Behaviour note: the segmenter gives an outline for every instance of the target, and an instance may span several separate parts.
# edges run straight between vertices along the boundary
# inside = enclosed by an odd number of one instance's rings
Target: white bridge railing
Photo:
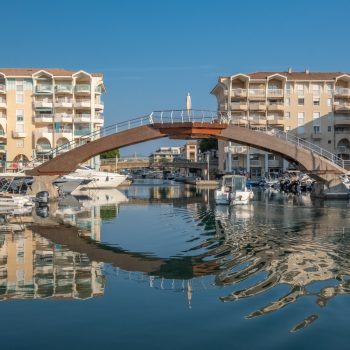
[[[266,133],[287,141],[301,148],[309,150],[316,154],[325,158],[338,166],[344,168],[344,160],[332,153],[312,143],[298,137],[291,133],[282,131],[272,127],[267,124],[254,125],[250,124],[248,120],[241,117],[232,116],[229,112],[225,112],[205,110],[174,110],[154,111],[148,115],[141,117],[124,121],[105,127],[64,144],[57,147],[45,155],[47,159],[51,159],[62,153],[80,146],[90,141],[116,133],[130,129],[146,125],[152,125],[158,123],[162,124],[185,123],[191,122],[204,123],[210,123],[231,124],[246,128],[250,128],[256,131]],[[34,159],[31,163],[32,167],[38,165],[38,159]]]

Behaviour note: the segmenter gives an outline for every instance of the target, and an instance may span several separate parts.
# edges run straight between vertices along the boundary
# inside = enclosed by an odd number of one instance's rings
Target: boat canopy
[[[225,175],[223,178],[223,186],[228,187],[235,191],[244,191],[246,187],[246,178],[245,176],[237,175]]]

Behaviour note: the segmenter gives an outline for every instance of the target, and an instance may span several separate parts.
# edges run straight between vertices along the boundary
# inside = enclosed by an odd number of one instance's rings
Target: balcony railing
[[[334,103],[334,108],[335,112],[342,112],[349,113],[350,111],[350,103],[341,103],[337,101],[335,102]]]
[[[71,114],[58,114],[57,116],[56,114],[55,121],[60,122],[66,122],[71,123],[73,119],[73,115]]]
[[[269,103],[268,106],[268,110],[284,110],[284,104],[282,103]]]
[[[5,151],[6,149],[6,145],[4,144],[0,144],[0,151]]]
[[[258,103],[251,103],[249,104],[249,108],[252,110],[266,110],[266,104],[262,102],[260,104],[260,102]]]
[[[283,95],[283,89],[268,89],[267,91],[268,97],[282,97]]]
[[[58,93],[72,93],[73,87],[72,85],[68,84],[57,84],[55,87],[55,91]]]
[[[37,85],[36,86],[36,90],[34,90],[38,93],[52,93],[53,89],[53,86],[50,84],[39,84]]]
[[[264,89],[249,89],[249,97],[264,97],[266,93],[266,90]]]
[[[75,92],[80,93],[90,93],[91,91],[91,86],[88,84],[77,84],[75,87]]]
[[[323,135],[321,132],[316,132],[318,133],[312,133],[311,136],[312,139],[317,140],[322,139]]]
[[[104,102],[102,101],[95,101],[95,109],[104,109]]]
[[[261,166],[261,160],[250,160],[250,166],[254,167],[258,167]]]
[[[77,136],[85,136],[90,134],[91,133],[90,129],[77,129],[74,131],[74,135]]]
[[[57,128],[59,129],[55,129],[55,134],[70,134],[74,131],[73,130],[72,128]]]
[[[350,122],[350,116],[349,114],[345,115],[337,115],[337,113],[334,117],[334,123],[337,124],[344,124],[342,123],[349,124]]]
[[[37,108],[51,108],[53,107],[53,103],[52,100],[48,100],[49,99],[45,100],[36,100],[34,103],[34,107]]]
[[[37,122],[53,122],[53,119],[54,115],[52,114],[38,114],[34,116],[34,121]]]
[[[6,99],[0,99],[0,108],[6,108],[7,104],[7,103]]]
[[[349,88],[339,87],[335,87],[335,95],[346,96],[350,96],[350,90]]]
[[[235,102],[231,103],[231,109],[236,110],[247,110],[247,103],[246,103]]]
[[[232,88],[231,95],[234,97],[246,97],[247,95],[247,89],[237,88],[233,89]]]
[[[4,84],[0,84],[0,92],[2,93],[6,92],[6,85]]]
[[[47,152],[51,150],[52,148],[50,144],[37,144],[36,147],[36,152]]]
[[[268,162],[268,167],[277,168],[281,166],[280,161],[281,160],[275,159],[269,159]]]
[[[83,100],[79,99],[81,100],[76,100],[74,104],[75,107],[80,108],[87,108],[91,107],[91,100]]]

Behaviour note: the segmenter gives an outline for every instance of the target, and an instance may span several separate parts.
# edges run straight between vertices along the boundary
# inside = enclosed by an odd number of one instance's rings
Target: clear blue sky
[[[1,6],[1,23],[2,29],[0,67],[55,67],[103,72],[108,94],[104,96],[106,125],[146,114],[155,109],[184,108],[186,92],[191,92],[193,108],[216,109],[216,100],[209,94],[219,75],[262,70],[286,70],[289,66],[298,71],[307,68],[313,71],[350,71],[349,19],[350,1],[344,0],[249,0],[176,0],[171,1],[161,0],[100,0],[96,1],[86,0],[12,0],[3,2]],[[168,142],[163,141],[124,150],[124,154],[135,151],[146,154],[155,147]]]

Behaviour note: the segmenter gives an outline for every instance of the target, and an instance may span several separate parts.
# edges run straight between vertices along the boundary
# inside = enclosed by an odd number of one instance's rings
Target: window
[[[314,97],[313,100],[313,105],[316,106],[320,106],[320,98]]]
[[[321,85],[319,84],[314,83],[316,84],[312,84],[312,91],[313,95],[319,96],[321,91]]]
[[[298,98],[298,103],[299,107],[300,105],[304,105],[304,98]]]
[[[24,102],[24,94],[20,92],[16,92],[16,103],[19,104],[23,104]]]
[[[290,106],[290,98],[286,98],[285,100],[285,104],[286,106]]]
[[[319,134],[320,132],[320,126],[315,126],[314,124],[313,129],[313,133],[315,134]]]
[[[24,110],[22,109],[17,109],[16,112],[16,122],[23,122],[24,120]]]
[[[16,83],[16,91],[19,92],[23,92],[24,90],[24,81],[22,80],[17,80]]]
[[[328,144],[331,144],[331,140],[328,140]]]
[[[328,126],[328,132],[331,132],[332,130],[332,126]]]
[[[332,100],[333,99],[329,98],[327,100],[327,106],[332,106]]]
[[[287,82],[285,86],[286,94],[290,94],[292,89],[292,84],[289,82]]]
[[[298,95],[304,95],[304,84],[297,84],[296,86]]]
[[[286,119],[290,119],[290,112],[285,112],[284,118]]]
[[[333,90],[333,84],[331,83],[327,83],[326,85],[326,89],[328,94],[332,94]]]

